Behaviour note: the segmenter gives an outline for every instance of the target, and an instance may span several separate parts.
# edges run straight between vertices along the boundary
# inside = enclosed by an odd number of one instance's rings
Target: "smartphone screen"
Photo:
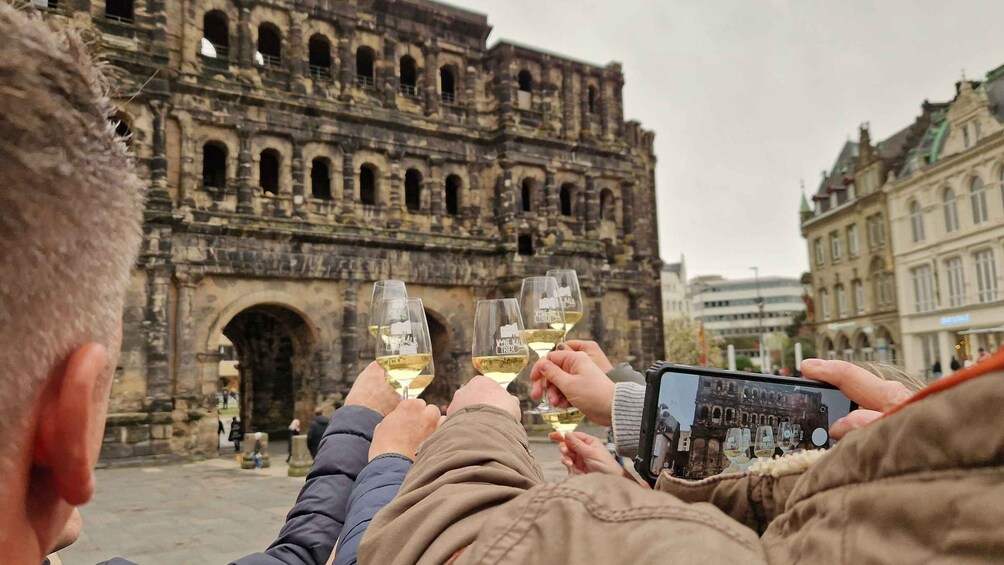
[[[695,480],[718,474],[743,471],[758,458],[764,459],[798,450],[827,449],[835,443],[828,434],[829,426],[856,407],[838,390],[810,381],[799,384],[768,382],[761,380],[691,374],[670,369],[662,373],[655,412],[650,470],[655,477],[665,470],[678,477]]]

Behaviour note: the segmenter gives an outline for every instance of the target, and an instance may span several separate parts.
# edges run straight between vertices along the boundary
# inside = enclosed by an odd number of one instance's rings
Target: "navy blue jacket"
[[[384,416],[374,411],[360,406],[343,406],[334,413],[322,438],[318,452],[306,481],[277,538],[265,552],[246,556],[230,565],[325,565],[346,520],[349,497],[357,477],[367,464],[369,448],[374,429]]]
[[[350,497],[345,525],[338,543],[338,547],[334,565],[356,565],[358,549],[364,534],[374,516],[396,496],[407,473],[413,465],[412,461],[402,455],[394,454],[386,454],[377,457],[370,462],[358,476]]]

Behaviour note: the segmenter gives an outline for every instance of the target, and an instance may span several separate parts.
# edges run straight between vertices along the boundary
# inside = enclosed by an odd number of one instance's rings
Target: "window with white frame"
[[[836,298],[838,315],[841,319],[847,316],[847,303],[845,289],[843,285],[837,285],[835,290],[836,292]]]
[[[963,138],[965,148],[969,148],[971,144],[969,129],[969,124],[965,124],[962,128]]]
[[[943,208],[945,227],[946,233],[953,233],[959,229],[959,223],[957,205],[955,193],[953,189],[949,188],[943,192]]]
[[[915,312],[927,312],[935,309],[935,304],[933,282],[933,272],[930,265],[922,265],[911,270],[911,276],[915,302]]]
[[[830,235],[831,257],[832,261],[836,262],[840,260],[841,256],[841,250],[839,232],[831,232]]]
[[[856,223],[847,227],[847,234],[849,254],[852,257],[857,257],[859,254],[859,242]]]
[[[817,266],[823,266],[825,261],[823,247],[822,238],[816,238],[814,241],[814,249],[815,261]]]
[[[962,306],[965,302],[965,281],[963,263],[961,257],[953,257],[946,260],[945,264],[948,287],[948,295],[949,305],[952,307]]]
[[[989,302],[996,300],[998,287],[995,261],[992,249],[987,249],[974,253],[974,260],[976,268],[978,299],[981,303]]]
[[[974,224],[979,224],[987,221],[988,215],[986,193],[983,181],[979,177],[975,177],[970,186],[970,194],[973,220]]]
[[[828,293],[826,289],[820,289],[820,301],[824,320],[829,320],[831,316],[831,306],[829,300]]]
[[[918,201],[914,200],[910,205],[910,219],[912,238],[913,243],[922,242],[925,238],[923,219],[923,213],[920,205]]]
[[[861,314],[865,313],[865,300],[863,284],[861,280],[855,280],[853,283],[855,307],[856,313]]]

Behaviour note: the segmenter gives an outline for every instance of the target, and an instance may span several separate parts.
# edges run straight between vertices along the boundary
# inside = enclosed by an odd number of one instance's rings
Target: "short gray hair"
[[[117,356],[113,346],[121,319],[125,292],[141,239],[144,186],[135,173],[131,153],[109,120],[115,109],[108,97],[106,80],[78,34],[0,2],[0,139],[0,388],[0,437],[19,438],[18,428],[27,418],[51,371],[76,348],[91,341],[107,345],[112,360]]]

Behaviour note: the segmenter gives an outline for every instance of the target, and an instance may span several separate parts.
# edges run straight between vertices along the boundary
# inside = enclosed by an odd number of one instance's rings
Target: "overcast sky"
[[[506,38],[599,64],[620,60],[625,71],[625,115],[656,131],[657,173],[661,257],[672,262],[685,253],[689,275],[720,274],[731,277],[751,277],[750,266],[759,266],[761,275],[797,276],[808,268],[806,247],[798,228],[799,181],[804,178],[807,192],[817,189],[821,170],[829,168],[842,145],[864,120],[870,122],[873,140],[882,140],[913,121],[923,100],[949,100],[963,71],[973,79],[1004,63],[1004,1],[840,1],[526,0],[452,0],[455,4],[487,14],[494,28],[488,44]]]

